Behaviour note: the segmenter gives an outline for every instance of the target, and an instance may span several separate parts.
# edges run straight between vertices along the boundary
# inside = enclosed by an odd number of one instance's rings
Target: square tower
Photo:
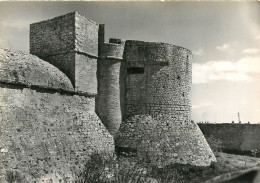
[[[79,92],[91,94],[97,94],[97,80],[96,76],[97,66],[99,40],[99,36],[103,42],[104,32],[104,27],[85,17],[76,12],[74,12],[45,21],[35,23],[30,25],[30,53],[37,56],[58,68],[68,76],[74,86],[75,92]]]

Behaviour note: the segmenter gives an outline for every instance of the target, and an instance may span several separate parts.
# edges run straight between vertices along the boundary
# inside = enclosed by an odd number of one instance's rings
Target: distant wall
[[[14,85],[0,85],[0,123],[1,128],[0,136],[1,142],[0,146],[1,176],[2,178],[14,171],[25,175],[29,180],[24,182],[31,182],[35,181],[40,182],[44,177],[49,180],[51,179],[55,182],[66,182],[65,179],[71,180],[70,177],[75,178],[73,173],[79,172],[91,153],[97,151],[114,152],[114,143],[112,137],[94,112],[95,104],[94,97],[87,97],[75,95],[63,95],[39,89],[37,91],[26,88],[21,88]]]
[[[257,149],[260,151],[260,125],[258,124],[198,124],[204,135],[208,137],[211,135],[216,138],[221,140],[223,144],[222,143],[224,149],[229,150],[248,151],[252,150]]]

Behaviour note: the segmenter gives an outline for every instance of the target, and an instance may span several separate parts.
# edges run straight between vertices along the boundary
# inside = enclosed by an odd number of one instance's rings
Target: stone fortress
[[[30,24],[30,54],[0,48],[0,102],[1,140],[0,144],[1,178],[0,182],[4,182],[13,172],[30,178],[36,182],[46,182],[51,181],[70,182],[77,171],[81,169],[84,163],[93,152],[108,152],[133,153],[138,156],[144,156],[159,166],[172,163],[189,164],[199,166],[208,166],[216,160],[202,133],[197,125],[191,121],[191,90],[192,54],[188,49],[164,43],[147,42],[131,40],[110,39],[109,43],[105,43],[105,25],[99,24],[75,12],[37,23]]]

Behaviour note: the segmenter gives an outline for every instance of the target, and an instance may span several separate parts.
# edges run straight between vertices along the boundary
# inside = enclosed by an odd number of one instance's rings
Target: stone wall
[[[84,16],[80,15],[79,13],[75,12],[75,48],[77,52],[83,53],[87,54],[91,56],[98,57],[98,46],[99,42],[98,41],[98,37],[100,36],[99,31],[99,24],[89,19]]]
[[[249,151],[257,149],[259,152],[260,150],[260,125],[258,124],[199,124],[199,126],[205,136],[210,137],[211,135],[215,138],[221,140],[223,147],[224,150],[233,151],[231,150],[240,151]]]
[[[74,87],[75,91],[91,94],[97,94],[97,81],[96,77],[97,63],[99,39],[100,35],[102,38],[102,31],[99,30],[99,25],[93,21],[75,12],[66,15],[60,16],[49,20],[31,24],[30,29],[30,53],[39,57],[58,68],[69,77]]]
[[[183,120],[189,123],[190,119],[191,105],[190,99],[191,79],[191,53],[189,50],[176,46],[163,43],[150,43],[138,41],[126,41],[125,51],[126,73],[126,115],[143,114],[157,115],[158,114],[171,114],[175,116],[177,120]]]
[[[157,166],[162,167],[166,165],[177,163],[180,164],[189,164],[197,166],[208,166],[217,160],[208,145],[204,137],[197,124],[180,122],[175,120],[173,116],[169,115],[157,115],[156,117],[147,115],[135,115],[123,121],[120,127],[119,133],[116,136],[115,140],[117,152],[120,154],[126,154],[143,158],[149,162]]]
[[[36,55],[41,58],[45,58],[54,55],[58,54],[62,54],[70,52],[75,49],[75,12],[67,14],[52,19],[31,24],[30,27],[30,53]]]
[[[75,176],[73,173],[77,173],[87,160],[89,155],[95,151],[102,152],[113,152],[113,139],[110,135],[97,116],[94,111],[94,97],[88,98],[81,96],[68,96],[55,93],[50,93],[32,90],[25,88],[15,88],[5,85],[1,85],[0,92],[0,101],[1,141],[0,156],[2,169],[1,171],[2,175],[7,175],[9,171],[14,171],[21,172],[27,176],[32,176],[31,178],[41,182],[42,177],[54,175],[58,177],[50,177],[60,183],[59,176],[63,178],[61,182],[65,182],[66,177]]]
[[[155,164],[161,166],[174,163],[189,164],[200,166],[207,166],[216,160],[206,140],[197,125],[191,122],[190,118],[191,114],[191,102],[190,98],[191,86],[191,60],[192,56],[190,51],[184,48],[164,43],[153,43],[138,41],[125,41],[124,59],[126,66],[124,73],[126,73],[125,90],[125,111],[124,120],[121,125],[115,140],[119,153],[123,153],[130,150],[143,157],[147,158]]]
[[[9,179],[13,175],[19,178],[18,182],[71,182],[75,177],[75,173],[79,172],[91,153],[96,152],[114,152],[114,140],[98,117],[95,112],[95,97],[69,90],[73,87],[68,78],[60,71],[50,64],[34,56],[19,52],[15,52],[1,49],[0,52],[0,87],[0,159],[1,168],[0,173],[1,177],[0,182],[4,182]]]
[[[74,90],[71,82],[65,74],[61,72],[57,68],[38,58],[38,57],[21,52],[8,50],[9,49],[4,49],[0,48],[0,81],[3,83],[14,83],[18,85],[30,86],[34,86],[56,90],[60,90],[73,92]]]
[[[97,58],[89,57],[85,55],[81,54],[75,54],[75,91],[83,92],[83,93],[87,91],[88,94],[97,94]]]

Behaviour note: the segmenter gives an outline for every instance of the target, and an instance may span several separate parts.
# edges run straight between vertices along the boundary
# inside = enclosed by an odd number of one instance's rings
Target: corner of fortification
[[[76,12],[71,13],[48,20],[32,24],[30,27],[30,53],[39,57],[55,66],[68,76],[72,83],[76,92],[85,93],[92,95],[97,94],[97,80],[96,76],[98,52],[99,48],[99,37],[102,33],[98,24]]]

